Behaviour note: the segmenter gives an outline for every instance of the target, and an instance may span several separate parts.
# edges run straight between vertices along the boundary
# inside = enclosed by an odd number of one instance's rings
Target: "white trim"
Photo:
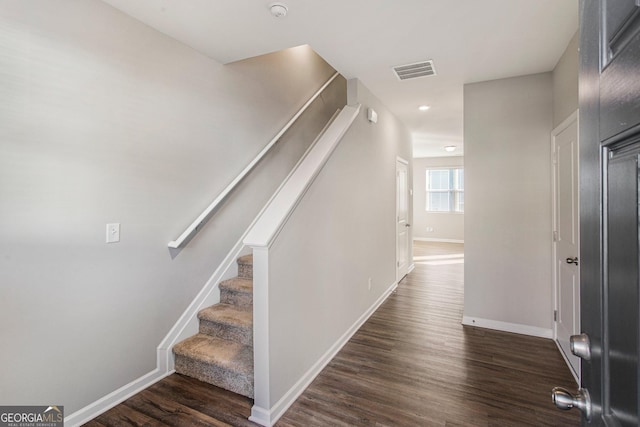
[[[464,244],[464,240],[448,239],[432,238],[428,238],[414,237],[413,240],[416,241],[432,242],[453,243],[459,243]]]
[[[220,302],[220,294],[218,285],[221,281],[232,278],[237,275],[237,265],[236,260],[243,252],[242,237],[234,246],[208,280],[159,345],[157,350],[158,354],[158,368],[164,371],[174,370],[174,359],[172,349],[175,344],[185,339],[198,333],[199,324],[197,313],[202,309]]]
[[[553,308],[554,312],[559,313],[558,288],[558,279],[557,250],[558,243],[555,239],[555,234],[558,229],[557,218],[557,192],[558,168],[556,162],[556,153],[557,147],[556,140],[559,135],[570,126],[575,123],[577,127],[577,139],[579,148],[579,110],[577,109],[555,128],[552,130],[551,137],[550,157],[551,173],[551,199],[552,204],[551,219],[551,231],[552,235],[551,244],[552,264],[551,268],[552,274],[552,294]],[[552,323],[552,337],[575,380],[580,385],[581,369],[576,372],[560,344],[558,339],[557,330],[558,323],[554,316]],[[577,249],[580,250],[580,231],[578,227]],[[578,211],[580,204],[579,187],[578,189]],[[579,314],[581,308],[578,304],[578,322],[580,322]],[[582,361],[578,359],[578,362],[581,366]],[[578,282],[578,296],[580,291]],[[578,332],[581,327],[578,324]],[[579,161],[576,167],[579,167]],[[579,210],[577,215],[579,219]],[[578,170],[578,179],[579,177],[579,169]],[[580,298],[577,299],[579,304]]]
[[[410,274],[415,268],[415,264],[413,263],[411,263],[408,269],[408,273],[406,274]]]
[[[310,146],[264,206],[230,251],[171,329],[157,348],[157,368],[153,371],[113,392],[65,418],[65,423],[74,423],[76,419],[80,419],[77,425],[84,423],[96,417],[135,394],[150,386],[174,372],[174,359],[172,349],[176,343],[198,333],[197,313],[202,309],[220,302],[220,296],[218,284],[222,281],[237,276],[237,265],[236,260],[239,256],[249,252],[242,242],[248,233],[258,220],[316,143],[318,139],[338,114],[337,111],[316,139]]]
[[[407,235],[407,246],[406,250],[408,269],[404,275],[400,270],[399,259],[399,233],[398,229],[399,215],[399,193],[398,189],[399,185],[399,164],[402,164],[406,171],[406,201],[407,205],[406,220],[406,224],[410,224],[409,221],[413,219],[409,208],[412,204],[412,194],[409,185],[409,161],[399,156],[396,156],[395,169],[395,193],[396,207],[394,219],[395,241],[396,254],[395,258],[396,266],[396,281],[398,282],[404,278],[409,272],[410,263],[412,258],[412,230],[410,226],[406,229]]]
[[[156,369],[137,379],[96,401],[71,414],[64,419],[65,426],[75,427],[83,424],[112,408],[155,383],[172,374],[174,371],[162,372],[158,369]]]
[[[340,73],[336,72],[330,78],[298,111],[285,125],[257,155],[241,172],[216,198],[177,239],[168,243],[168,247],[176,249],[180,247],[192,236],[197,232],[206,219],[229,194],[260,161],[273,146],[278,142],[281,137],[331,83]]]
[[[564,130],[572,124],[573,122],[578,120],[579,110],[577,109],[557,126],[552,130],[552,136],[556,136],[558,135]]]
[[[245,238],[274,199],[280,193],[287,182],[315,145],[320,137],[337,116],[339,109],[332,117],[286,177],[247,228],[243,234],[188,307],[158,347],[159,370],[172,370],[174,363],[172,349],[174,345],[182,340],[198,333],[199,324],[197,313],[202,309],[220,302],[220,296],[218,284],[222,281],[237,276],[237,259],[240,255],[251,252],[242,244]]]
[[[253,332],[254,370],[254,404],[252,408],[252,414],[249,419],[261,424],[263,420],[270,420],[269,410],[262,408],[269,405],[270,399],[270,362],[269,339],[269,248],[257,247],[253,251],[253,279],[254,283],[253,308]]]
[[[254,330],[254,403],[250,419],[264,425],[271,425],[295,400],[299,393],[283,406],[282,399],[277,405],[272,405],[270,390],[269,343],[269,279],[268,266],[269,248],[284,226],[291,214],[324,166],[333,152],[360,112],[361,105],[345,106],[317,140],[313,147],[295,169],[249,231],[244,240],[244,244],[253,248],[254,254],[254,302],[253,306]],[[288,396],[296,392],[289,392],[284,396]],[[305,375],[300,381],[304,381]],[[300,391],[304,390],[308,383]]]
[[[136,394],[175,372],[174,367],[174,358],[171,350],[176,343],[188,337],[196,334],[198,330],[197,314],[200,309],[216,303],[220,301],[218,283],[237,274],[237,265],[235,261],[242,252],[243,247],[241,238],[228,254],[206,283],[157,348],[157,365],[156,369],[77,411],[65,417],[65,425],[74,426],[84,424]]]
[[[544,328],[514,323],[493,320],[467,316],[463,316],[462,323],[463,325],[495,330],[543,338],[553,339],[552,328]]]
[[[275,421],[271,425],[269,421],[271,416],[270,411],[257,406],[258,405],[253,405],[249,419],[251,421],[260,425],[269,427],[275,423]]]
[[[332,153],[359,113],[361,105],[356,106],[345,106],[335,119],[318,140],[314,147],[295,170],[286,184],[273,200],[250,231],[244,240],[245,245],[255,247],[269,247],[297,205],[329,158]]]
[[[394,282],[380,297],[331,347],[284,395],[278,402],[269,409],[267,409],[254,405],[252,409],[252,414],[249,420],[264,426],[269,427],[273,426],[278,420],[305,390],[324,368],[369,318],[391,294],[397,287],[397,282]]]
[[[569,369],[569,370],[574,378],[579,389],[580,385],[580,374],[574,371],[574,370],[570,362],[566,356],[560,345],[560,343],[554,337],[554,341],[559,352],[562,356]],[[580,359],[579,361],[580,365],[582,363],[582,359]],[[555,335],[555,330],[554,333]]]

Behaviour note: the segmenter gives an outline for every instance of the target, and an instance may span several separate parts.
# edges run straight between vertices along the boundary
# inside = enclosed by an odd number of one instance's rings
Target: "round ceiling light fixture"
[[[286,16],[288,11],[288,7],[286,4],[279,2],[274,2],[269,5],[269,8],[272,15],[277,18],[282,18]]]
[[[450,152],[451,152],[455,151],[457,147],[454,145],[449,145],[444,147],[445,151]]]
[[[419,110],[424,112],[425,111],[429,110],[430,108],[430,106],[426,105],[422,105],[418,107]]]

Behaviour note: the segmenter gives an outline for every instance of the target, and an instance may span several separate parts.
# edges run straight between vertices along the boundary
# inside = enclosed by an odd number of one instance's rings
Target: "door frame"
[[[552,227],[551,231],[552,235],[552,297],[554,314],[552,332],[553,330],[553,339],[574,378],[579,386],[581,379],[581,368],[576,372],[572,369],[571,364],[558,342],[556,313],[559,313],[558,288],[558,275],[556,259],[557,257],[557,244],[556,240],[557,220],[557,197],[556,190],[557,186],[556,155],[556,137],[575,122],[577,126],[577,140],[579,149],[579,110],[576,110],[554,129],[551,134],[551,154],[552,204],[551,221]],[[579,157],[578,159],[578,181],[576,190],[578,191],[578,210],[580,206],[579,173]],[[578,283],[578,310],[580,314],[580,288]],[[578,249],[580,240],[578,236]],[[578,211],[578,221],[580,220]],[[579,258],[581,254],[576,254]],[[580,325],[577,329],[580,330]],[[578,229],[578,235],[580,234]]]
[[[410,222],[412,219],[412,204],[411,200],[413,193],[410,185],[409,184],[410,162],[402,157],[398,156],[396,158],[395,176],[396,198],[396,206],[394,220],[396,258],[395,260],[396,282],[399,282],[405,275],[410,273],[414,268],[412,253],[412,232]],[[401,276],[399,265],[399,253],[398,249],[399,245],[398,232],[398,217],[399,207],[398,178],[399,164],[403,164],[406,168],[407,172],[406,194],[407,206],[407,220],[409,224],[407,240],[407,273]]]

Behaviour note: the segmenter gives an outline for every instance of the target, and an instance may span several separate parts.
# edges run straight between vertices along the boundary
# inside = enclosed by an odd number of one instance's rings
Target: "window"
[[[426,174],[426,182],[427,194],[426,210],[429,212],[464,212],[464,170],[460,168],[456,169],[427,169]]]

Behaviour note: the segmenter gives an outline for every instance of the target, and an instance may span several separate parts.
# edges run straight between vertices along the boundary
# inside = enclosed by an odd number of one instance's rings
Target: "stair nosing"
[[[223,325],[244,328],[253,328],[253,318],[252,311],[244,309],[238,305],[225,303],[222,302],[206,308],[199,311],[197,316],[200,322],[201,321],[218,323]],[[250,322],[247,322],[238,318],[225,319],[211,318],[205,317],[201,314],[205,311],[215,309],[215,307],[220,307],[226,310],[239,313],[250,313]]]
[[[238,293],[253,294],[253,281],[251,278],[236,277],[229,279],[220,282],[218,286],[222,291],[222,289]],[[251,282],[251,290],[246,290],[242,288],[231,285],[230,284],[237,281]]]
[[[252,265],[253,263],[253,254],[248,254],[238,257],[237,260],[236,260],[238,264],[248,265]]]
[[[178,356],[184,357],[199,361],[203,363],[216,365],[220,368],[239,374],[246,375],[253,375],[253,363],[247,364],[239,362],[234,366],[221,365],[219,360],[213,360],[197,357],[201,354],[197,353],[193,354],[182,350],[181,344],[185,343],[191,340],[199,340],[204,339],[211,342],[218,342],[223,341],[229,343],[238,348],[253,348],[250,346],[222,338],[209,336],[211,335],[199,333],[179,342],[179,343],[173,346],[173,352]]]

